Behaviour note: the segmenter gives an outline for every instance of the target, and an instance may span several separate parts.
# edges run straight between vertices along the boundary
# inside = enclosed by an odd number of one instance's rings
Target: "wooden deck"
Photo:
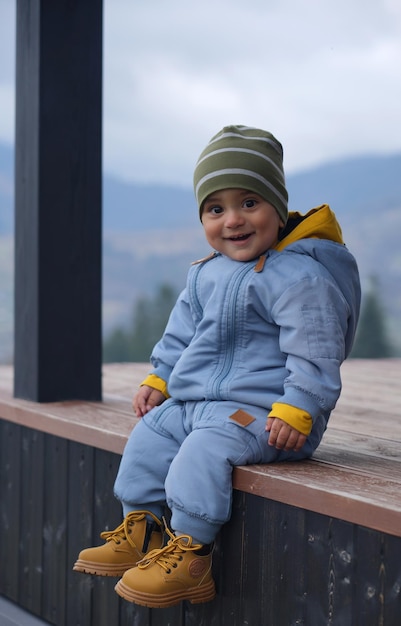
[[[343,392],[330,421],[322,443],[312,461],[241,467],[234,471],[234,487],[238,490],[334,517],[397,536],[401,535],[401,359],[381,360],[350,360],[343,364]],[[38,404],[12,398],[12,367],[0,367],[0,416],[6,420],[54,435],[116,453],[121,454],[127,438],[137,421],[131,409],[131,396],[149,369],[147,364],[111,364],[103,366],[103,403],[71,402]]]
[[[343,367],[344,391],[313,461],[241,467],[235,469],[232,517],[217,537],[213,569],[218,595],[212,603],[151,610],[122,601],[113,591],[115,579],[85,576],[71,570],[80,548],[99,543],[99,533],[120,523],[122,510],[111,492],[125,441],[136,421],[131,410],[131,395],[147,371],[147,364],[105,365],[103,373],[104,401],[38,404],[12,398],[12,368],[0,367],[0,594],[21,608],[54,626],[166,626],[290,626],[395,626],[401,623],[401,464],[401,360],[349,361]]]

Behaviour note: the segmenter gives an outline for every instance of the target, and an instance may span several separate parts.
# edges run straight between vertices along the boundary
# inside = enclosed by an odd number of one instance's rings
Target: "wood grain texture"
[[[146,625],[209,626],[290,625],[371,626],[398,624],[401,613],[401,583],[399,559],[401,538],[333,517],[235,489],[231,519],[223,528],[216,541],[213,568],[218,594],[214,601],[203,605],[184,604],[164,610],[151,610],[120,600],[113,591],[115,580],[82,575],[71,570],[80,548],[101,543],[99,534],[103,529],[115,527],[121,518],[120,506],[111,491],[120,458],[117,454],[53,436],[0,419],[0,556],[3,566],[0,571],[0,593],[54,626],[111,626]]]

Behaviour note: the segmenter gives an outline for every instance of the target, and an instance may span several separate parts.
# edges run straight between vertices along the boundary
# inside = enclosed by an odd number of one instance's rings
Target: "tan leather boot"
[[[157,608],[167,607],[177,604],[183,600],[188,600],[192,603],[200,603],[212,600],[216,594],[211,571],[212,556],[210,551],[206,556],[202,554],[203,545],[194,543],[189,535],[174,536],[168,529],[165,530],[171,538],[166,546],[148,553],[134,568],[128,569],[115,587],[116,592],[125,599],[140,605]]]
[[[159,548],[163,545],[163,526],[160,520],[149,511],[133,511],[127,515],[122,523],[115,530],[102,532],[100,536],[107,542],[99,547],[87,548],[81,551],[73,567],[74,571],[105,576],[121,576],[127,570],[133,567],[149,551]],[[147,521],[150,516],[152,522]]]

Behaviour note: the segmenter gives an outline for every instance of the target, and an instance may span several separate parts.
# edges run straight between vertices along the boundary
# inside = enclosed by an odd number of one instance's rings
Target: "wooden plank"
[[[239,623],[250,624],[263,624],[263,617],[267,620],[266,607],[263,595],[254,590],[269,584],[267,577],[267,563],[271,556],[272,546],[271,535],[267,536],[265,530],[272,527],[266,518],[265,500],[260,500],[255,507],[255,499],[245,495],[242,515],[243,521],[242,548],[242,579],[241,592],[242,600],[240,608]],[[255,514],[257,506],[260,514]]]
[[[355,584],[355,597],[353,601],[353,619],[350,623],[360,623],[369,626],[392,624],[396,625],[400,622],[401,610],[400,546],[399,538],[388,535],[379,534],[370,529],[360,527],[357,530],[354,545],[354,549],[356,569]]]
[[[338,449],[335,445],[321,445],[313,460],[323,465],[319,471],[328,472],[335,466],[350,470],[354,476],[359,475],[362,480],[369,480],[371,476],[379,477],[385,481],[397,482],[401,489],[401,458],[392,459],[386,451],[382,458],[364,451],[362,452],[355,452],[351,449]]]
[[[21,436],[21,475],[23,479],[19,486],[19,492],[21,499],[20,519],[19,560],[19,585],[18,604],[36,615],[41,615],[42,585],[43,581],[42,572],[43,536],[44,482],[44,434],[28,428],[23,428]]]
[[[381,613],[383,616],[382,624],[396,624],[400,621],[401,611],[401,584],[400,561],[400,543],[397,537],[389,536],[385,536],[380,546],[380,553],[381,561],[375,570],[379,572],[378,577],[381,584],[378,589],[381,607]],[[360,548],[362,552],[364,548],[361,543]]]
[[[151,609],[128,602],[121,599],[120,602],[120,614],[118,624],[118,626],[154,626],[153,618]],[[156,620],[155,624],[158,623],[160,613],[164,614],[164,611],[157,610],[154,611]],[[165,624],[173,624],[175,623],[166,621]],[[176,626],[181,626],[179,622]]]
[[[354,611],[353,614],[354,623],[360,622],[369,626],[375,626],[378,624],[398,624],[400,613],[397,618],[384,621],[385,586],[385,575],[384,551],[385,537],[374,532],[369,529],[360,529],[357,536],[356,553],[358,556],[358,571],[359,589],[361,589],[357,596],[353,606]],[[366,550],[368,544],[370,549]]]
[[[341,520],[337,519],[331,519],[328,525],[328,534],[327,541],[329,561],[327,565],[327,623],[340,626],[346,624],[352,624],[352,616],[353,586],[352,581],[354,580],[353,561],[353,553],[352,544],[354,531],[352,525]],[[321,576],[321,572],[315,572],[315,579]]]
[[[305,613],[305,624],[322,624],[333,626],[333,548],[331,536],[332,519],[307,513],[306,527],[307,527],[305,560],[306,572],[306,583],[305,592],[306,596]],[[299,565],[294,563],[295,567]]]
[[[307,584],[305,565],[306,537],[306,511],[289,506],[282,507],[278,503],[265,500],[263,505],[265,509],[269,511],[269,523],[266,528],[264,539],[266,543],[265,560],[271,560],[266,584],[276,586],[276,592],[274,596],[274,608],[271,612],[271,623],[275,622],[275,613],[280,615],[281,624],[301,624],[305,614],[305,603]],[[260,620],[263,620],[263,613],[260,613]],[[258,604],[263,603],[258,598]],[[308,623],[305,619],[304,623]]]
[[[21,427],[4,421],[0,419],[0,490],[1,522],[0,561],[3,565],[0,569],[0,593],[15,602],[19,600],[19,545],[21,514],[21,500],[20,496],[21,470],[20,452],[21,448]]]
[[[246,495],[238,492],[233,498],[230,526],[232,533],[228,532],[227,526],[223,527],[220,539],[216,546],[214,558],[214,567],[218,597],[213,603],[218,603],[221,617],[221,626],[236,626],[241,623],[242,608],[244,600],[243,593],[243,573],[244,551],[243,539],[244,531],[244,511]],[[229,572],[236,572],[236,576],[231,576]]]
[[[110,494],[113,494],[113,486],[119,463],[119,457],[103,450],[96,450],[94,460],[94,488],[92,504],[93,525],[96,541],[93,545],[99,545],[105,542],[97,537],[104,530],[110,530],[116,528],[121,522],[123,517],[121,507],[116,499],[110,500]],[[117,622],[119,613],[120,602],[118,596],[114,591],[114,587],[117,581],[115,578],[94,576],[93,581],[92,610],[92,623],[101,626],[108,626]]]
[[[185,602],[182,607],[182,612],[179,620],[176,624],[180,626],[222,626],[221,615],[218,607],[219,603],[218,598],[203,604],[192,604],[189,602]],[[163,617],[162,612],[158,611],[156,615],[154,610],[151,613],[151,622],[152,626],[155,624],[158,626],[165,626],[166,621],[163,621]],[[169,623],[175,626],[175,621],[171,620]],[[157,622],[153,622],[154,618],[157,617]]]
[[[255,496],[247,495],[248,508],[246,520],[246,527],[252,528],[256,512],[262,508],[263,512],[261,529],[254,539],[259,540],[259,546],[255,545],[253,550],[248,550],[247,557],[248,565],[247,570],[256,569],[254,583],[259,592],[256,594],[250,586],[246,597],[253,598],[253,603],[245,607],[245,615],[249,623],[286,624],[302,624],[305,611],[304,602],[306,583],[304,572],[305,533],[305,511],[289,506],[282,506],[275,502],[261,499]],[[255,559],[254,550],[259,553],[259,562]],[[263,593],[264,588],[269,590],[268,596]],[[254,616],[251,621],[248,616]]]
[[[233,484],[235,489],[267,498],[354,523],[364,525],[394,535],[401,536],[401,500],[399,496],[399,483],[390,479],[384,481],[373,476],[363,482],[360,475],[351,474],[349,470],[334,466],[327,472],[319,471],[319,464],[313,460],[296,463],[283,463],[235,468],[233,476]]]
[[[43,587],[41,616],[50,623],[60,626],[68,626],[65,621],[67,568],[67,521],[68,499],[68,441],[60,438],[47,435],[45,439],[44,472],[44,483],[43,487],[44,497],[43,526],[43,549],[42,576],[46,583]],[[53,557],[57,553],[57,560]]]
[[[79,553],[83,548],[101,544],[99,537],[95,537],[93,526],[94,461],[95,449],[76,443],[68,443],[68,501],[69,505],[67,513],[68,542],[67,549],[67,576],[65,626],[91,624],[92,604],[93,578],[73,571],[72,567]]]
[[[333,451],[335,448],[338,452],[353,453],[363,456],[368,456],[367,463],[367,469],[369,468],[369,464],[375,457],[379,460],[388,461],[395,465],[394,470],[397,471],[397,465],[401,462],[400,445],[400,441],[389,439],[378,434],[372,436],[364,434],[354,433],[350,433],[341,429],[330,428],[326,432],[320,445],[314,455],[314,458],[320,458],[320,451],[325,450]]]
[[[401,441],[400,432],[400,417],[397,412],[384,414],[381,417],[379,431],[377,421],[377,411],[371,409],[364,411],[360,408],[357,412],[347,407],[347,415],[336,415],[337,419],[330,423],[329,429],[340,429],[344,432],[364,434],[374,437],[380,432],[380,438],[397,441]]]
[[[77,442],[98,447],[113,452],[122,453],[128,436],[137,421],[133,415],[120,411],[118,404],[108,403],[89,404],[71,401],[62,403],[53,403],[39,404],[17,399],[8,398],[8,403],[3,394],[0,409],[1,418],[23,425]]]

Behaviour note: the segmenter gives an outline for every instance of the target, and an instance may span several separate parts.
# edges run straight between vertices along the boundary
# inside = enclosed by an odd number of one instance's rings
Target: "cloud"
[[[177,1],[169,3],[168,13],[161,2],[131,8],[131,3],[122,3],[120,15],[115,5],[110,5],[108,11],[114,14],[106,31],[106,84],[105,88],[107,109],[107,43],[115,40],[114,27],[125,22],[120,34],[120,76],[114,72],[115,85],[110,94],[118,94],[119,106],[114,109],[116,119],[127,144],[128,161],[119,160],[118,170],[128,177],[137,176],[153,179],[153,165],[164,181],[190,181],[194,161],[209,137],[227,123],[245,123],[269,128],[284,142],[287,168],[292,170],[304,168],[319,161],[367,151],[391,151],[401,149],[401,139],[394,131],[401,121],[398,106],[401,82],[398,68],[401,62],[400,13],[397,2],[353,1],[340,0],[334,4],[313,0],[306,1],[286,0],[282,1],[214,2],[206,0],[198,7]],[[112,130],[105,125],[105,148],[112,142]],[[114,64],[119,54],[114,49]],[[125,123],[130,118],[130,129]]]
[[[0,0],[0,57],[1,61],[0,66],[0,85],[6,84],[12,86],[14,79],[15,57],[15,0]]]
[[[401,12],[399,0],[337,0],[336,4],[315,0],[205,0],[195,5],[184,0],[177,0],[134,3],[130,0],[105,0],[104,33],[104,166],[109,171],[129,179],[191,185],[194,162],[209,138],[223,126],[230,123],[240,123],[264,127],[272,131],[284,144],[287,171],[300,170],[320,162],[355,154],[400,151],[401,102]],[[12,107],[10,72],[0,70],[0,106]],[[8,0],[0,0],[0,24],[13,16],[4,11]],[[0,137],[9,140],[4,124],[0,124]],[[3,24],[0,33],[10,38]]]
[[[15,122],[14,118],[15,104],[15,94],[13,85],[9,84],[0,84],[0,139],[10,144],[14,141],[14,128]]]

